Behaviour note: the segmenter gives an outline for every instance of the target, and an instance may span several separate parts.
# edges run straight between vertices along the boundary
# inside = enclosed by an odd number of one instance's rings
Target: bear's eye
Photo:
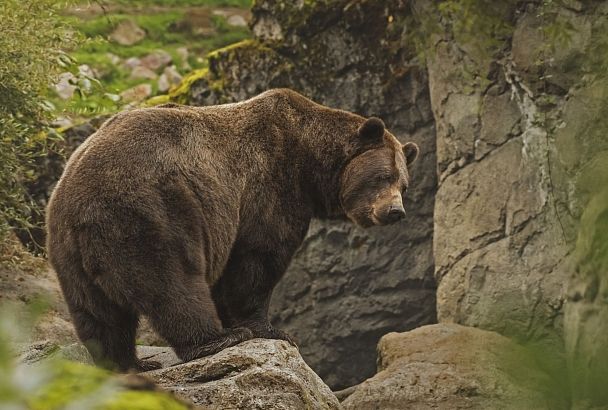
[[[408,186],[404,186],[402,189],[401,195],[402,195],[403,198],[406,194],[408,189]]]
[[[385,182],[391,181],[392,177],[392,175],[387,173],[383,173],[379,175],[378,178],[380,181]]]

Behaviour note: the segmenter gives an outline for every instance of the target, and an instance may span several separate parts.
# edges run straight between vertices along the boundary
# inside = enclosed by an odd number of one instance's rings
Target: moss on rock
[[[168,94],[165,94],[161,95],[155,96],[145,101],[144,106],[149,107],[151,107],[167,103],[171,101],[171,96]]]
[[[187,103],[188,98],[188,94],[193,84],[200,80],[204,79],[209,76],[209,71],[206,67],[192,72],[183,78],[180,84],[174,89],[169,92],[170,100],[180,103]]]
[[[84,407],[108,410],[184,410],[188,407],[166,393],[154,391],[136,391],[124,390],[110,372],[95,367],[68,361],[56,361],[52,367],[46,384],[31,395],[27,400],[28,407],[32,410],[46,410],[63,409],[70,405],[78,407],[77,403]]]
[[[208,68],[199,71],[187,76],[177,88],[169,94],[172,101],[194,105],[209,105],[232,102],[246,98],[251,95],[264,91],[268,86],[275,87],[285,86],[289,84],[288,77],[292,67],[291,62],[266,44],[257,40],[247,40],[213,51],[207,55]]]

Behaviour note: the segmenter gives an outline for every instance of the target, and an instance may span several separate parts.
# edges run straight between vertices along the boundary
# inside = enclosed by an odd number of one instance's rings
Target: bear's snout
[[[386,218],[387,223],[394,223],[399,221],[405,217],[405,211],[402,205],[391,205],[387,213]]]

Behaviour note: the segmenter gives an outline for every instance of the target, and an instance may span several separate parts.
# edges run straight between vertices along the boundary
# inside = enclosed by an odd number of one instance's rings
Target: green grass
[[[252,0],[102,0],[98,1],[88,0],[83,0],[79,3],[90,4],[96,3],[104,5],[110,5],[114,4],[128,6],[147,6],[152,5],[172,7],[191,6],[202,6],[225,7],[232,7],[247,8],[251,7]]]
[[[223,16],[210,15],[211,23],[215,31],[215,35],[205,36],[197,35],[189,32],[172,30],[172,25],[185,18],[185,7],[198,6],[234,6],[247,9],[250,5],[251,0],[157,0],[145,1],[107,0],[100,3],[108,7],[108,13],[82,18],[65,13],[65,22],[84,35],[87,40],[77,49],[69,52],[78,64],[87,64],[100,73],[99,79],[102,86],[86,97],[64,101],[57,98],[52,101],[61,115],[87,117],[117,111],[121,106],[106,96],[107,93],[117,94],[140,83],[150,83],[153,88],[153,96],[156,92],[156,80],[129,79],[130,71],[112,63],[108,52],[124,59],[131,57],[141,57],[159,49],[169,53],[179,69],[181,64],[177,49],[181,47],[187,47],[189,51],[188,65],[194,69],[202,68],[206,65],[205,55],[211,51],[250,37],[249,28],[229,26]],[[132,46],[124,46],[108,41],[108,37],[119,23],[129,18],[146,31],[146,38]],[[163,5],[169,9],[161,12],[139,8],[140,5]],[[114,12],[110,6],[116,4],[130,7],[117,7]],[[182,75],[189,74],[180,69]],[[82,3],[95,3],[90,1]]]

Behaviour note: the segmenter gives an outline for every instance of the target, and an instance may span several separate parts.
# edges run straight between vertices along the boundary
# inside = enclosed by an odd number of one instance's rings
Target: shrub
[[[62,50],[68,50],[78,42],[76,34],[63,25],[58,16],[58,11],[67,5],[56,0],[3,0],[0,4],[0,15],[2,19],[0,26],[0,205],[0,242],[5,239],[10,224],[24,227],[28,225],[29,215],[37,211],[33,203],[26,198],[24,183],[34,176],[34,160],[45,152],[48,146],[58,136],[47,127],[54,107],[47,99],[50,88],[60,71],[65,71],[71,64],[71,58]]]

